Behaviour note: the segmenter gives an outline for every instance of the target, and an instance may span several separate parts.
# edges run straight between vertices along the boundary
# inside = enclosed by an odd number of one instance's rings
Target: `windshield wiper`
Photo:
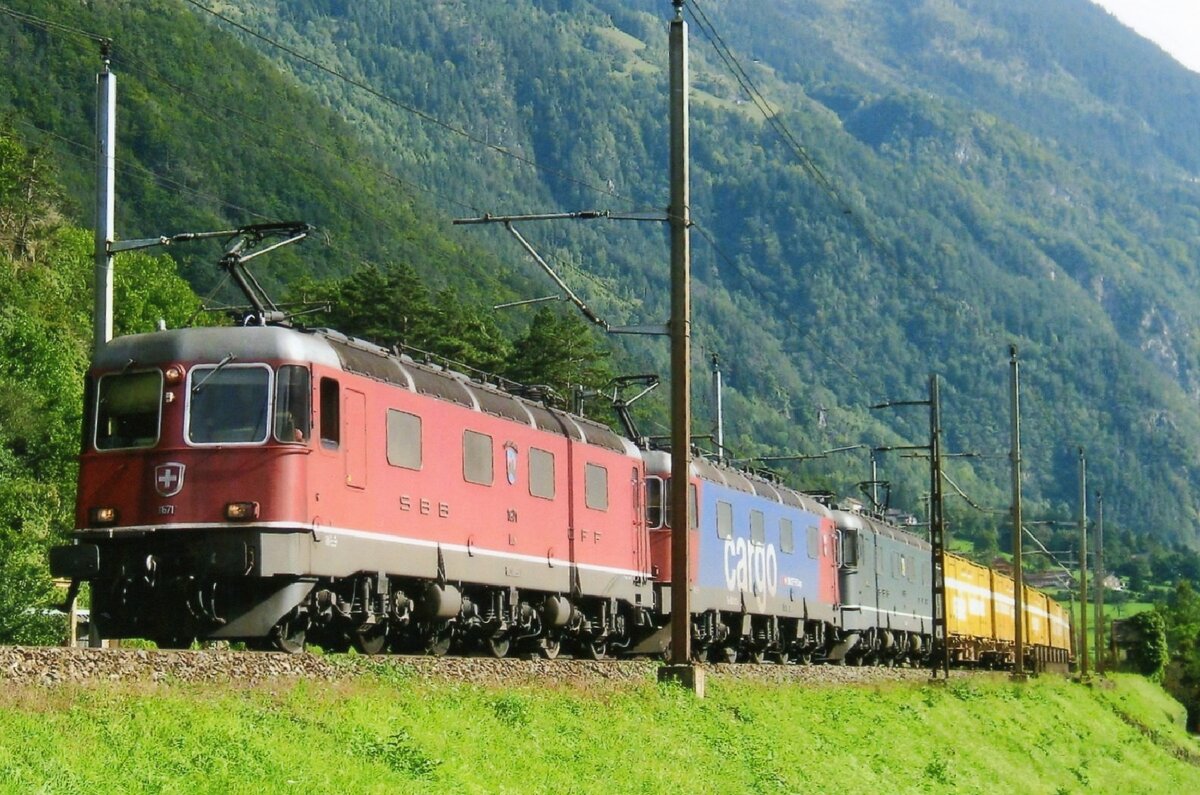
[[[198,393],[205,384],[222,369],[237,357],[233,353],[229,353],[202,379],[198,383],[194,384],[191,391],[194,394]]]

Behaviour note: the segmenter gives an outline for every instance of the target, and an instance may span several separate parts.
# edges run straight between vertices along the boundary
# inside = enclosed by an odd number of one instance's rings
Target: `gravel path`
[[[262,653],[220,650],[186,651],[0,646],[0,680],[10,684],[52,686],[67,683],[130,682],[237,682],[251,685],[265,682],[304,679],[329,681],[348,680],[370,673],[444,681],[459,681],[500,685],[533,683],[576,684],[635,684],[654,681],[659,664],[649,660],[611,661],[498,659],[465,657],[363,656]],[[902,669],[738,664],[704,666],[708,678],[812,685],[906,681],[916,682],[929,680],[928,669]],[[951,677],[964,676],[964,672],[951,672]]]

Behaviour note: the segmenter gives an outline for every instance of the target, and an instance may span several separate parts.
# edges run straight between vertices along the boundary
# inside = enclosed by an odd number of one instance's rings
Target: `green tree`
[[[610,362],[611,351],[599,341],[595,333],[576,314],[559,312],[544,306],[535,315],[526,334],[515,343],[513,359],[506,375],[513,380],[529,385],[546,385],[565,395],[575,386],[601,388],[612,379],[613,373]]]
[[[1162,614],[1156,610],[1139,613],[1128,619],[1128,625],[1140,640],[1129,648],[1128,661],[1135,671],[1156,681],[1162,680],[1169,658],[1166,631],[1166,623]]]
[[[0,248],[11,257],[35,260],[37,253],[36,242],[45,238],[47,231],[62,221],[56,206],[62,194],[55,180],[50,158],[44,151],[28,150],[7,131],[0,130]]]
[[[341,332],[386,346],[401,343],[425,349],[434,339],[434,306],[427,288],[415,271],[409,265],[393,264],[382,270],[374,265],[364,265],[345,277],[322,281],[302,280],[292,287],[288,294],[290,300],[322,301],[330,303],[330,311],[319,316],[322,322]]]
[[[60,598],[49,576],[45,552],[72,527],[83,387],[92,341],[92,236],[87,231],[58,223],[56,207],[44,203],[58,191],[46,178],[38,159],[25,156],[20,146],[0,132],[0,643],[48,643],[62,640],[63,620],[47,609]],[[118,333],[151,331],[160,319],[171,325],[184,325],[199,306],[199,300],[178,274],[171,258],[127,253],[118,257],[115,266],[115,326]],[[32,200],[23,186],[36,184],[46,189]]]
[[[512,354],[512,346],[500,331],[490,310],[464,302],[456,290],[448,288],[439,292],[436,298],[437,326],[430,341],[431,350],[452,360],[466,364],[485,373],[496,374],[503,372]]]

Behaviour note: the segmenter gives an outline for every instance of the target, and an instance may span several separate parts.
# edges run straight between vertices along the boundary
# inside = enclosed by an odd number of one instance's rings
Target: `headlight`
[[[228,520],[233,521],[252,521],[259,517],[259,502],[231,502],[226,505],[225,510],[225,515]]]
[[[88,510],[89,524],[95,526],[109,526],[117,523],[117,510],[112,507],[95,507]]]

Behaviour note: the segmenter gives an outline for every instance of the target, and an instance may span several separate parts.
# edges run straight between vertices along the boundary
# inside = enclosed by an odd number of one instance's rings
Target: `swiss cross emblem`
[[[177,462],[169,462],[156,467],[154,471],[155,488],[158,494],[164,498],[174,496],[182,490],[184,483],[185,465]]]

